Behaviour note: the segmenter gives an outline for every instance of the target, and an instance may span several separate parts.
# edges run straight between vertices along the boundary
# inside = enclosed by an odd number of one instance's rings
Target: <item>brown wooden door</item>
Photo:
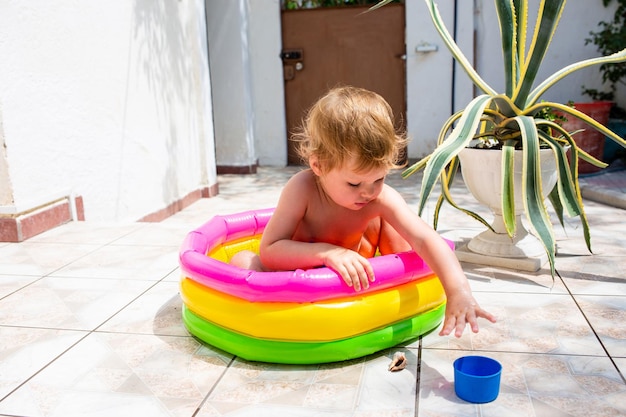
[[[288,139],[301,122],[309,107],[330,88],[339,85],[351,85],[366,88],[381,94],[390,104],[394,112],[397,128],[404,127],[406,107],[405,86],[405,28],[404,4],[392,4],[364,14],[368,7],[345,7],[282,11],[282,33],[286,112]],[[295,154],[293,143],[288,141],[288,163],[294,165],[301,163]]]

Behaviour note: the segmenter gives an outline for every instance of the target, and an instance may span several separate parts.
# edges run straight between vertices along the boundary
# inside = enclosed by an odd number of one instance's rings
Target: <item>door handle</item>
[[[416,46],[415,51],[415,52],[420,53],[437,52],[439,47],[435,44],[427,43],[428,42],[423,42]]]
[[[284,80],[289,81],[294,80],[296,71],[300,71],[304,69],[303,60],[303,50],[300,48],[295,48],[293,49],[286,49],[281,52],[280,57],[283,62]]]
[[[302,61],[303,59],[303,50],[301,49],[286,49],[281,52],[280,56],[283,61]]]

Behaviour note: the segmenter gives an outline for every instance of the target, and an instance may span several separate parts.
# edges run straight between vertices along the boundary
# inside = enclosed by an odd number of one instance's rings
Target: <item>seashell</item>
[[[394,355],[392,360],[388,368],[389,372],[396,372],[402,370],[406,367],[407,363],[407,360],[404,352],[396,352]]]

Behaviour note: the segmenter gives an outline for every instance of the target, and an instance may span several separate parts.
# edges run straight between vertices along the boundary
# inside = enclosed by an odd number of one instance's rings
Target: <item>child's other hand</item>
[[[497,322],[495,316],[482,309],[470,294],[463,292],[452,296],[448,296],[443,327],[439,334],[441,336],[449,335],[454,331],[455,338],[461,337],[467,324],[469,324],[471,329],[475,334],[480,330],[477,321],[478,318],[484,318],[493,323]]]
[[[368,260],[356,252],[345,248],[337,247],[327,253],[324,264],[339,273],[348,286],[353,287],[355,291],[359,291],[363,288],[366,289],[369,287],[369,283],[375,281],[374,272],[372,267]]]

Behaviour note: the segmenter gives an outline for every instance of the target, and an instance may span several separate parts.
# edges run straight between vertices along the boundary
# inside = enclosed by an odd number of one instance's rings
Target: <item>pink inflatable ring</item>
[[[180,252],[180,264],[185,276],[201,284],[227,294],[254,302],[263,301],[284,302],[312,302],[355,295],[354,288],[347,286],[338,274],[326,267],[304,270],[268,272],[258,272],[238,268],[207,255],[223,244],[256,235],[261,235],[274,210],[274,208],[250,211],[224,216],[216,216],[206,223],[188,234],[182,245]],[[432,274],[431,270],[415,252],[405,252],[397,254],[380,256],[370,259],[376,278],[367,289],[361,290],[360,294],[377,291],[400,285]],[[454,247],[453,242],[447,241],[450,247]],[[236,246],[230,250],[238,251]]]

